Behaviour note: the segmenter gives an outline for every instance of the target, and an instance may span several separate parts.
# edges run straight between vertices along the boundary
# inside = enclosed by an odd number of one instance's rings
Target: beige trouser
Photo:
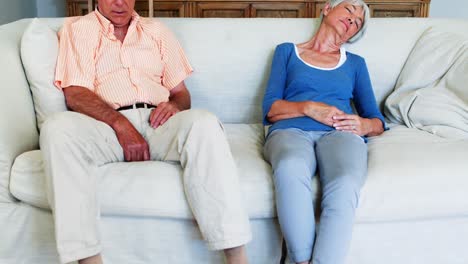
[[[149,143],[152,160],[180,161],[183,171],[183,179],[186,196],[201,231],[210,249],[217,250],[243,245],[252,239],[247,215],[241,204],[237,170],[221,124],[213,114],[202,110],[190,110],[181,112],[173,116],[162,126],[155,129],[149,126],[150,109],[143,108],[121,111]],[[47,182],[48,199],[54,213],[56,240],[61,261],[65,263],[98,254],[101,250],[98,225],[100,215],[97,197],[97,186],[99,174],[99,166],[113,162],[120,162],[124,160],[123,151],[111,127],[88,116],[73,112],[64,112],[53,116],[44,123],[40,137],[40,144],[44,159]]]

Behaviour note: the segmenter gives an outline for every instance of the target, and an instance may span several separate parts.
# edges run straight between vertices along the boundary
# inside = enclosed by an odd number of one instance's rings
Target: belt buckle
[[[144,108],[146,109],[148,108],[148,104],[146,103],[135,103],[132,105],[132,109]],[[141,105],[144,107],[139,107],[136,105]]]

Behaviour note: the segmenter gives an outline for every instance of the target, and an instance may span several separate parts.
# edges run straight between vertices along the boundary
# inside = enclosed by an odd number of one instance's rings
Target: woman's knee
[[[315,157],[313,145],[310,141],[301,131],[294,129],[286,129],[284,130],[277,130],[272,132],[267,139],[264,148],[264,156],[274,167],[276,163],[290,164],[299,163],[306,163],[315,164]]]
[[[314,171],[312,167],[312,162],[308,162],[303,159],[305,158],[295,155],[297,156],[289,156],[281,158],[273,165],[275,182],[276,185],[288,185],[303,184],[307,186],[311,186],[312,174]]]

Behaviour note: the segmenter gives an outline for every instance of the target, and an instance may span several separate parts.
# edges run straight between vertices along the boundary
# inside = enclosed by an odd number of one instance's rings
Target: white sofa
[[[420,129],[390,122],[391,129],[369,141],[369,168],[367,182],[363,188],[347,264],[468,264],[468,139],[441,137]],[[253,237],[247,248],[250,264],[279,263],[281,251],[281,236],[276,219],[271,169],[261,156],[265,130],[261,124],[261,103],[275,45],[286,41],[299,43],[309,39],[318,23],[313,19],[161,19],[175,32],[196,71],[186,82],[191,94],[194,108],[204,108],[213,112],[224,122],[233,153],[239,168],[244,204],[250,215]],[[46,199],[42,159],[38,144],[38,134],[34,103],[21,60],[20,45],[23,32],[32,20],[28,19],[0,26],[0,264],[47,264],[58,263],[54,234],[53,218]],[[179,165],[159,162],[109,164],[100,168],[100,198],[102,211],[101,228],[104,259],[106,263],[119,264],[168,263],[222,263],[222,254],[206,249],[184,196]],[[424,31],[432,26],[447,32],[457,32],[468,39],[468,20],[398,18],[394,19],[372,19],[365,38],[346,48],[366,58],[376,96],[383,112],[385,99],[393,92],[400,74],[410,53]],[[56,31],[63,24],[63,19],[41,19]],[[35,52],[46,52],[38,48]],[[314,186],[318,191],[318,181]]]

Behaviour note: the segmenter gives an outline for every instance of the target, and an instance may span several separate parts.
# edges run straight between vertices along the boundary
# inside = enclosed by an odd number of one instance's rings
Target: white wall
[[[0,25],[24,18],[35,17],[37,8],[36,7],[36,0],[0,0]],[[38,1],[44,1],[40,0]]]
[[[431,0],[430,8],[429,17],[450,18],[461,18],[468,19],[468,0]]]

